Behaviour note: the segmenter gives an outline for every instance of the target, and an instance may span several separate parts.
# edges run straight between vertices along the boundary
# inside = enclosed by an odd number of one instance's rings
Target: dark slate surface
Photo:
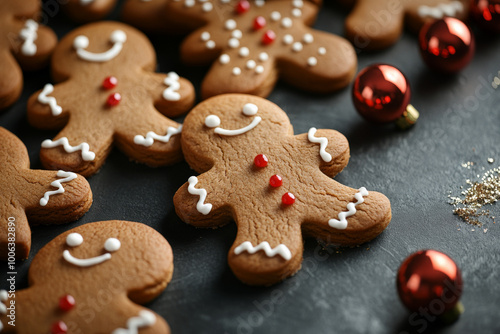
[[[148,306],[166,318],[175,333],[376,333],[434,332],[447,333],[499,333],[498,308],[500,301],[500,272],[497,268],[500,262],[500,225],[489,223],[487,232],[462,223],[453,213],[447,198],[449,190],[458,193],[465,180],[493,167],[486,161],[490,156],[500,162],[499,106],[500,92],[492,89],[490,83],[500,67],[500,38],[479,37],[476,57],[471,65],[459,74],[446,77],[434,74],[425,67],[419,56],[415,36],[407,32],[396,46],[380,53],[359,55],[360,69],[374,62],[387,62],[400,68],[410,80],[413,90],[412,104],[421,111],[421,119],[416,127],[407,132],[396,131],[391,127],[375,127],[363,122],[352,106],[349,88],[327,96],[312,96],[280,83],[269,98],[287,112],[297,133],[304,133],[312,126],[335,129],[346,135],[350,142],[352,157],[349,166],[336,180],[352,187],[362,186],[385,193],[392,201],[393,220],[385,232],[375,240],[358,248],[343,250],[323,249],[313,240],[306,240],[303,268],[296,276],[270,288],[254,288],[245,286],[234,277],[227,265],[226,255],[237,230],[233,224],[218,230],[197,230],[186,225],[177,218],[172,203],[173,194],[193,173],[185,162],[171,167],[154,169],[132,163],[120,152],[113,151],[101,171],[89,180],[94,194],[94,206],[81,220],[67,225],[33,228],[33,244],[30,259],[18,265],[17,288],[26,288],[29,264],[37,251],[57,235],[75,226],[94,221],[120,219],[143,222],[159,230],[173,246],[175,267],[173,280],[163,294]],[[413,251],[427,248],[437,249],[450,255],[462,269],[465,285],[462,300],[467,312],[452,327],[439,328],[420,317],[411,317],[398,300],[395,285],[395,276],[401,261]],[[41,140],[52,137],[56,133],[36,130],[27,125],[25,106],[28,97],[50,80],[49,70],[27,74],[22,99],[0,117],[0,124],[18,135],[28,147],[33,168],[41,168],[38,156]],[[175,70],[199,87],[205,69],[185,68],[177,57],[178,38],[150,36],[158,52],[159,72]],[[320,14],[316,27],[341,34],[345,11],[329,3]],[[44,15],[60,37],[77,26],[52,9]],[[472,170],[463,169],[461,162],[476,161]],[[0,287],[5,287],[5,263],[1,273]],[[494,213],[500,214],[498,205],[491,208]],[[110,18],[118,18],[117,11]]]

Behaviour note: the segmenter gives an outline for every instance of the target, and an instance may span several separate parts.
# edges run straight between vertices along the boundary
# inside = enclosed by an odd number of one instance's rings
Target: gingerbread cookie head
[[[83,225],[58,236],[43,248],[35,257],[30,268],[29,275],[30,288],[16,292],[17,318],[15,329],[4,323],[4,327],[16,333],[58,333],[54,328],[66,327],[68,333],[169,333],[168,325],[161,317],[140,306],[156,298],[165,288],[171,279],[173,271],[173,255],[169,244],[157,231],[143,224],[124,221],[104,221]],[[33,305],[44,305],[44,307],[33,307]]]
[[[31,97],[28,103],[28,119],[33,126],[48,129],[64,128],[54,140],[48,139],[42,143],[41,159],[44,166],[51,169],[62,168],[79,172],[85,176],[93,175],[102,165],[114,143],[132,159],[153,166],[171,164],[182,159],[179,137],[181,125],[161,115],[177,116],[189,110],[194,101],[194,89],[190,82],[174,73],[158,74],[153,72],[156,65],[155,52],[147,37],[134,28],[117,22],[100,22],[80,27],[63,38],[54,53],[52,70],[55,81],[65,81],[55,86],[49,84]]]
[[[67,0],[63,7],[66,12],[70,18],[78,22],[85,22],[96,21],[102,19],[112,11],[116,4],[117,0]]]
[[[467,18],[469,5],[470,2],[466,0],[424,0],[393,2],[382,0],[344,0],[342,1],[354,6],[353,10],[346,20],[345,25],[346,36],[353,42],[354,46],[361,49],[374,50],[386,48],[394,44],[399,38],[403,30],[405,23],[412,31],[417,32],[427,21],[442,18],[446,16],[462,19]]]
[[[346,245],[356,245],[372,239],[383,231],[391,219],[390,203],[384,195],[361,188],[353,190],[331,179],[347,165],[349,150],[346,138],[336,131],[311,128],[308,133],[294,136],[291,124],[283,111],[273,103],[258,97],[246,95],[229,94],[212,98],[199,105],[185,118],[182,145],[186,160],[194,170],[203,174],[191,177],[175,194],[174,201],[176,211],[183,221],[198,227],[218,227],[234,219],[238,227],[238,234],[228,256],[229,265],[237,277],[244,282],[253,285],[267,285],[275,283],[295,273],[301,266],[303,247],[302,234],[309,235],[331,243]]]
[[[181,57],[187,64],[200,65],[214,63],[202,84],[202,97],[206,98],[225,93],[245,93],[265,97],[271,92],[279,77],[296,87],[312,92],[327,93],[347,86],[354,76],[357,65],[356,54],[349,42],[335,35],[315,30],[309,27],[314,21],[319,8],[314,2],[299,0],[275,1],[258,0],[254,1],[222,1],[216,0],[199,2],[190,0],[170,1],[167,8],[168,15],[180,26],[188,27],[194,30],[184,41],[181,48]]]
[[[23,1],[11,0],[0,1],[0,98],[0,110],[11,105],[17,100],[21,93],[23,85],[23,79],[21,69],[28,70],[32,70],[39,69],[47,64],[50,56],[57,42],[57,38],[53,31],[37,23],[36,20],[39,13],[41,4],[39,0],[27,0]]]
[[[31,247],[31,234],[28,222],[32,224],[58,224],[76,220],[89,210],[92,202],[92,195],[89,184],[84,178],[72,172],[35,170],[30,169],[29,157],[25,146],[17,137],[5,129],[0,127],[0,168],[2,175],[0,182],[0,209],[1,216],[0,231],[0,258],[6,259],[11,256],[21,259],[27,258]],[[15,248],[15,252],[10,252]]]

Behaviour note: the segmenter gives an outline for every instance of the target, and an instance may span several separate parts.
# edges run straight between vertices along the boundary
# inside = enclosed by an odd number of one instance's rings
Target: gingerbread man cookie
[[[296,0],[277,1],[217,0],[207,1],[179,0],[168,2],[167,13],[168,20],[178,26],[194,30],[184,41],[181,47],[181,56],[184,62],[191,65],[204,65],[214,62],[202,84],[201,91],[203,99],[225,93],[245,93],[265,97],[270,93],[279,78],[301,89],[318,93],[332,92],[348,85],[354,77],[357,65],[357,59],[353,48],[349,42],[339,36],[309,28],[315,19],[319,9],[318,5],[310,1]]]
[[[167,165],[182,159],[179,137],[182,126],[160,114],[177,116],[189,110],[194,101],[194,89],[190,82],[173,72],[166,74],[154,73],[156,58],[154,50],[147,37],[133,27],[116,22],[99,22],[80,27],[63,38],[55,50],[52,63],[53,76],[56,82],[63,82],[55,86],[49,84],[31,97],[28,103],[28,120],[33,126],[44,129],[63,129],[54,140],[47,139],[42,143],[41,160],[47,169],[63,169],[79,172],[85,176],[92,175],[102,166],[114,143],[133,160],[153,166]]]
[[[177,213],[183,221],[197,227],[219,227],[234,219],[238,227],[237,237],[228,254],[229,264],[234,273],[241,281],[253,285],[270,285],[294,274],[301,267],[303,248],[302,234],[315,237],[330,243],[345,245],[356,245],[373,239],[385,229],[391,218],[390,202],[384,195],[361,188],[351,189],[331,179],[348,164],[349,148],[346,138],[337,131],[310,129],[308,133],[294,136],[292,126],[286,114],[276,105],[259,97],[235,94],[229,94],[212,98],[195,107],[186,118],[181,141],[186,160],[193,169],[202,175],[192,177],[175,193],[174,202]]]
[[[353,10],[346,20],[345,25],[346,36],[353,42],[354,46],[361,49],[374,50],[386,48],[394,44],[399,38],[403,30],[405,22],[412,31],[417,32],[427,21],[442,18],[446,16],[456,17],[460,19],[466,19],[468,14],[469,1],[465,0],[412,0],[398,1],[376,0],[342,0],[342,2],[355,6]]]
[[[102,19],[112,11],[116,4],[117,0],[67,0],[64,6],[64,8],[68,15],[74,20],[78,22],[85,22],[96,21]]]
[[[0,109],[3,109],[13,104],[20,96],[23,86],[23,77],[21,69],[30,70],[34,70],[39,69],[46,65],[53,50],[57,43],[57,38],[52,30],[35,22],[40,10],[40,0],[2,0],[0,3],[0,77]]]
[[[31,245],[31,234],[28,222],[32,224],[58,224],[76,220],[85,214],[89,209],[92,203],[92,194],[88,182],[82,177],[72,172],[35,170],[30,169],[29,157],[25,146],[15,135],[0,126],[0,172],[2,176],[0,180],[0,204],[1,208],[0,237],[0,259],[6,259],[13,256],[19,259],[27,259]]]
[[[173,268],[173,257],[171,247],[161,234],[143,224],[125,221],[102,221],[83,225],[60,235],[40,250],[33,260],[29,272],[30,288],[15,292],[15,300],[9,291],[0,291],[0,300],[5,304],[0,306],[0,331],[4,333],[29,334],[59,334],[63,333],[86,334],[100,333],[121,334],[165,334],[170,333],[169,327],[162,317],[139,305],[147,303],[160,295],[172,278]],[[12,325],[8,306],[15,301],[15,327]]]

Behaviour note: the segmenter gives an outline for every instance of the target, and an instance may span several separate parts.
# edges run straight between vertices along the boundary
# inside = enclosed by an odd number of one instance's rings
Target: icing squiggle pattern
[[[279,245],[272,249],[270,245],[267,241],[265,241],[254,247],[250,241],[246,241],[234,249],[235,254],[238,255],[246,251],[251,254],[254,254],[262,249],[268,257],[273,257],[279,255],[284,259],[288,261],[292,258],[291,252],[287,246],[283,244]]]
[[[21,53],[27,56],[31,56],[35,55],[37,51],[37,47],[34,43],[38,36],[37,33],[38,27],[38,23],[31,19],[27,19],[25,23],[25,27],[20,31],[20,38],[24,40],[21,49]]]
[[[207,192],[205,189],[201,188],[197,189],[195,187],[198,182],[198,178],[195,176],[191,176],[188,180],[189,185],[188,187],[188,191],[191,195],[195,195],[200,197],[197,203],[196,207],[198,211],[204,215],[205,215],[209,214],[212,208],[212,204],[208,203],[205,203],[206,198],[207,196]]]
[[[92,62],[102,62],[109,61],[116,57],[120,53],[127,38],[127,36],[125,32],[121,30],[116,30],[111,33],[110,40],[114,45],[107,51],[100,53],[95,53],[84,50],[89,46],[89,41],[88,37],[83,35],[77,36],[74,40],[73,45],[76,50],[78,57],[84,60]]]
[[[139,312],[139,316],[130,318],[127,322],[127,329],[120,328],[113,331],[112,334],[137,334],[140,328],[149,327],[155,324],[156,320],[156,315],[152,312],[147,310],[143,310]]]
[[[38,97],[38,101],[43,104],[48,104],[51,110],[53,116],[57,116],[61,114],[62,112],[62,107],[57,104],[57,101],[55,97],[49,96],[48,95],[52,93],[54,90],[54,86],[51,84],[46,84],[41,92]]]
[[[4,304],[8,299],[8,292],[5,290],[0,290],[0,314],[3,315],[7,314],[7,308],[5,304]],[[0,332],[2,331],[3,327],[3,325],[1,321],[0,322]]]
[[[429,17],[437,19],[441,19],[445,16],[453,17],[457,15],[458,13],[463,12],[464,8],[462,2],[458,1],[453,1],[446,4],[440,4],[434,7],[427,6],[423,5],[418,8],[418,13],[420,17]]]
[[[331,227],[336,229],[343,230],[347,228],[348,223],[346,218],[352,216],[357,212],[356,207],[358,205],[364,203],[364,197],[368,196],[369,194],[365,187],[361,187],[358,191],[354,196],[357,202],[351,202],[347,204],[347,211],[339,213],[338,218],[340,219],[330,219],[328,223]]]
[[[95,158],[95,153],[90,150],[89,144],[84,142],[76,146],[71,146],[68,141],[67,137],[63,137],[55,141],[49,139],[42,141],[42,148],[53,148],[59,146],[63,146],[64,150],[68,153],[73,153],[81,150],[81,156],[84,161],[93,161]]]
[[[325,151],[328,145],[328,139],[325,137],[315,137],[315,133],[317,132],[317,129],[313,127],[308,132],[308,140],[313,143],[319,143],[320,145],[320,155],[323,160],[328,163],[332,161],[332,155]]]
[[[169,142],[171,136],[179,134],[182,132],[182,126],[181,124],[178,128],[170,127],[168,127],[167,131],[167,135],[161,136],[156,133],[152,131],[149,131],[145,137],[141,135],[136,135],[134,138],[134,143],[138,145],[142,145],[143,146],[148,147],[152,146],[155,140],[165,143]]]
[[[57,173],[57,177],[63,178],[61,179],[51,182],[51,186],[54,187],[58,188],[57,190],[45,192],[44,196],[39,201],[41,206],[46,206],[49,200],[50,196],[64,193],[65,191],[64,186],[63,188],[62,183],[66,183],[71,181],[77,178],[77,174],[76,174],[72,172],[67,172],[60,170]]]
[[[164,83],[169,87],[164,90],[163,94],[163,98],[168,101],[179,101],[181,97],[181,96],[178,91],[180,89],[179,76],[174,72],[169,72],[167,77],[165,78]]]

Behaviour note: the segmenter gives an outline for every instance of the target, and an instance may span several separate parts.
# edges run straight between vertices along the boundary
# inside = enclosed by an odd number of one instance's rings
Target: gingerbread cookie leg
[[[0,260],[6,260],[10,257],[18,259],[24,259],[28,258],[31,246],[31,233],[27,218],[23,206],[15,199],[11,198],[8,202],[4,200],[0,201],[0,210],[3,222],[0,226]]]
[[[17,29],[20,33],[18,40],[18,44],[14,47],[12,52],[23,69],[28,71],[40,69],[48,64],[52,53],[57,43],[57,37],[51,29],[45,26],[39,24],[32,20],[28,20],[24,22],[16,22]]]
[[[145,81],[151,86],[148,92],[153,96],[157,96],[154,101],[154,105],[159,112],[168,117],[176,117],[188,112],[195,102],[195,93],[193,85],[186,79],[180,77],[176,72],[170,72],[166,75],[162,74],[144,72]]]

